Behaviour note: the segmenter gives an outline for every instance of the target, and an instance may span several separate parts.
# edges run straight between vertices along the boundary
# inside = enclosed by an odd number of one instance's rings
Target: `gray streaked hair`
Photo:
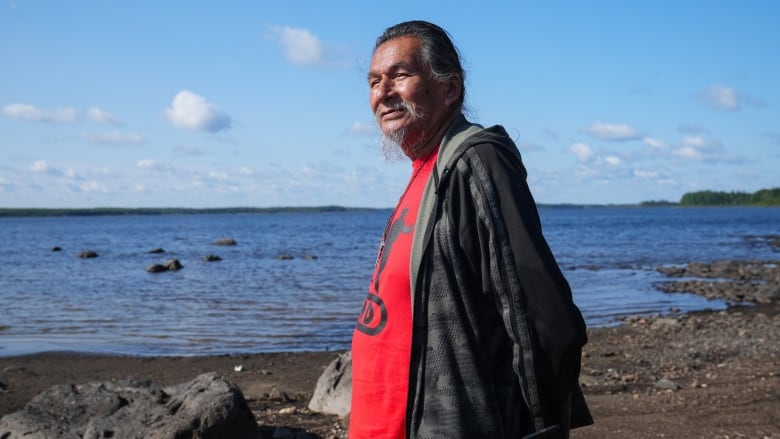
[[[454,78],[459,80],[461,87],[459,99],[456,103],[461,110],[465,99],[465,73],[461,64],[460,53],[453,43],[448,33],[442,28],[434,24],[425,21],[415,20],[400,23],[387,28],[382,35],[378,37],[375,44],[374,51],[381,45],[388,41],[401,37],[410,36],[418,38],[421,43],[420,61],[429,68],[433,79],[438,82],[444,83]]]

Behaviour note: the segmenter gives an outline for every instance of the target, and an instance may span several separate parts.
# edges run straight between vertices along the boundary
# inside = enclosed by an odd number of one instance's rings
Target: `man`
[[[413,21],[391,26],[376,42],[368,77],[371,107],[385,139],[396,143],[413,164],[412,177],[385,229],[368,295],[353,336],[353,395],[349,429],[351,438],[482,438],[567,437],[570,428],[592,423],[578,384],[581,350],[586,341],[585,323],[572,300],[570,289],[543,237],[536,207],[525,181],[526,173],[517,149],[502,127],[483,128],[467,121],[461,113],[465,94],[464,75],[457,51],[446,32],[432,23]]]

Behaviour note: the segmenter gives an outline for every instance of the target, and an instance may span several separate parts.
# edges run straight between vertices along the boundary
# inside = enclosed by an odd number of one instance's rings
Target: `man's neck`
[[[447,116],[443,118],[441,122],[431,135],[424,133],[422,135],[422,139],[412,142],[411,146],[403,149],[405,154],[412,160],[427,156],[429,154],[440,144],[442,139],[460,112],[454,109]]]

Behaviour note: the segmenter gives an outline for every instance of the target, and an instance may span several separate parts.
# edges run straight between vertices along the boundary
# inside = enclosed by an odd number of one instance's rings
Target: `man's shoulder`
[[[490,178],[491,174],[514,174],[525,178],[527,174],[518,148],[502,126],[496,125],[481,130],[468,137],[457,147],[460,151],[451,163],[452,168],[458,160],[465,168],[481,167],[489,170],[484,176]],[[472,172],[467,175],[475,176]]]
[[[516,151],[516,146],[505,130],[502,125],[496,125],[486,128],[478,124],[470,122],[461,115],[453,124],[442,140],[439,163],[442,164],[450,164],[462,158],[463,154],[468,150],[474,148],[480,149],[505,148]]]
[[[519,152],[514,142],[509,136],[503,126],[499,125],[496,125],[477,131],[463,141],[460,147],[464,150],[469,150],[470,154],[474,154],[486,160],[493,158],[504,159],[508,157],[519,157]]]

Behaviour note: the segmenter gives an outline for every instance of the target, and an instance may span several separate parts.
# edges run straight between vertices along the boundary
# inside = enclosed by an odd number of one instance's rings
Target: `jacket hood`
[[[434,172],[435,186],[438,186],[440,178],[445,177],[449,170],[466,150],[477,144],[489,143],[506,150],[519,158],[519,153],[516,148],[510,148],[514,143],[501,125],[495,125],[486,129],[480,125],[468,121],[461,113],[453,122],[442,139],[436,165]],[[522,173],[523,180],[528,176],[523,166]]]

